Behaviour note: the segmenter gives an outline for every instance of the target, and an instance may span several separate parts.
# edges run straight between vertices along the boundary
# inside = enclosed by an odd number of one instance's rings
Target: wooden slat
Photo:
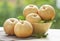
[[[60,41],[60,29],[49,29],[48,32],[48,36],[45,38],[35,38],[31,37],[23,39],[22,38],[18,38],[15,36],[9,36],[6,34],[5,33],[2,26],[1,28],[0,26],[0,41]]]

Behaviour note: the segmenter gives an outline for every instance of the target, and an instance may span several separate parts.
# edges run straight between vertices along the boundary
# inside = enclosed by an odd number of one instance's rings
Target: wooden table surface
[[[1,28],[0,26],[0,41],[60,41],[60,29],[49,29],[48,32],[48,36],[45,38],[35,38],[31,37],[23,39],[22,38],[18,38],[15,36],[7,36],[4,31],[2,26]]]

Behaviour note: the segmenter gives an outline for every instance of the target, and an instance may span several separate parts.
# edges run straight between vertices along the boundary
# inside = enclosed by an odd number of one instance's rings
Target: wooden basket
[[[49,28],[51,27],[52,23],[53,22],[50,22],[46,23],[32,23],[33,27],[33,32],[34,34],[38,33],[41,34],[46,33]]]

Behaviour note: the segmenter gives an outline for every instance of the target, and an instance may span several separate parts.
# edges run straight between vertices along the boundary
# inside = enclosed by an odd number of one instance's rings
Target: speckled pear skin
[[[35,13],[31,13],[26,16],[26,20],[30,22],[31,23],[37,23],[41,21],[41,19],[39,15]]]
[[[14,32],[14,27],[15,25],[18,21],[18,19],[14,18],[10,18],[5,21],[3,27],[4,25],[4,30],[6,34],[11,35],[15,35]]]
[[[55,9],[50,5],[42,5],[38,11],[39,16],[44,20],[53,20],[55,17]]]
[[[28,14],[33,13],[38,13],[38,7],[35,5],[31,4],[27,6],[26,6],[23,11],[23,15],[26,17]]]
[[[33,28],[31,23],[27,21],[22,21],[18,22],[15,26],[14,31],[16,36],[21,38],[25,38],[31,36],[33,32]]]

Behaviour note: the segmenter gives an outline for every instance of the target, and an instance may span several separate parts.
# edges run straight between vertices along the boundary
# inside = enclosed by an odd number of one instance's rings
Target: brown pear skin
[[[14,27],[15,25],[18,21],[18,19],[14,18],[10,18],[5,21],[3,27],[4,25],[4,30],[6,34],[10,35],[14,35]]]
[[[16,36],[21,38],[25,38],[31,36],[33,32],[33,28],[30,22],[26,21],[22,21],[18,22],[15,26],[14,31]]]
[[[41,18],[41,19],[46,20],[53,20],[55,17],[55,9],[50,5],[42,5],[38,11],[38,13]]]
[[[32,23],[38,23],[41,19],[39,15],[35,13],[30,13],[32,14],[28,14],[26,17],[26,20]]]
[[[33,13],[38,13],[38,7],[35,5],[31,4],[27,6],[26,6],[23,11],[23,15],[26,17],[28,14]]]

